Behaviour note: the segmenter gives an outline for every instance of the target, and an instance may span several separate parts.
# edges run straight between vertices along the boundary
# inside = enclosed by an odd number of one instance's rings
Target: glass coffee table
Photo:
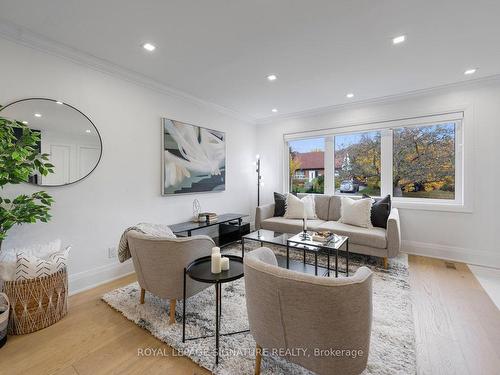
[[[345,273],[347,277],[349,274],[348,268],[349,264],[349,237],[334,234],[328,238],[325,242],[315,241],[312,239],[310,231],[305,238],[303,232],[296,234],[283,233],[262,229],[253,232],[242,237],[242,257],[244,257],[244,247],[245,241],[251,241],[260,242],[262,247],[265,243],[274,245],[286,247],[286,268],[290,269],[290,251],[299,250],[303,252],[303,264],[306,265],[306,253],[312,253],[314,256],[314,273],[318,276],[318,254],[326,254],[327,258],[326,276],[330,276],[330,271],[335,271],[335,277],[338,277],[338,273]],[[339,250],[344,250],[346,254],[346,271],[339,271],[338,266],[338,262]],[[330,256],[335,255],[335,269],[330,268]]]

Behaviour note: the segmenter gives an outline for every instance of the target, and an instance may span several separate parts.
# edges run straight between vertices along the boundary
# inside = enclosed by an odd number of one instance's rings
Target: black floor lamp
[[[260,189],[262,176],[261,175],[261,163],[260,156],[258,153],[256,156],[257,161],[256,162],[257,181],[257,206],[260,206]]]

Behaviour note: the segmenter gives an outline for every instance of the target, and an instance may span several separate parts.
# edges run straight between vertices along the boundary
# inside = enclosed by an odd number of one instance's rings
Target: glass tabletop
[[[255,231],[241,237],[250,240],[259,241],[265,243],[280,245],[286,246],[288,238],[293,237],[295,234],[282,233],[269,230],[260,229],[260,230]]]
[[[261,229],[246,235],[242,236],[242,238],[255,241],[272,244],[286,246],[288,241],[292,247],[307,247],[308,250],[313,250],[323,248],[329,248],[335,250],[340,249],[341,246],[347,241],[348,237],[334,234],[325,242],[313,241],[312,238],[306,239],[302,239],[302,233],[294,234],[284,233]],[[308,232],[310,236],[312,232]]]
[[[325,242],[313,240],[311,232],[308,232],[308,235],[305,239],[303,233],[300,233],[288,238],[288,242],[295,244],[297,244],[315,247],[326,248],[337,250],[348,240],[348,237],[335,234],[333,234],[327,238]]]

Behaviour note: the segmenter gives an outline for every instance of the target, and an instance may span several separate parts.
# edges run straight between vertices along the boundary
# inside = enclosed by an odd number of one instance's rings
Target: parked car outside
[[[357,193],[359,190],[359,184],[351,180],[345,180],[341,182],[340,188],[340,192],[343,193]]]

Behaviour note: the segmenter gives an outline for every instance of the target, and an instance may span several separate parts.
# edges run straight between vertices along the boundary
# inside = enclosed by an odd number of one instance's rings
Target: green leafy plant
[[[21,122],[0,116],[0,187],[3,191],[4,186],[8,184],[18,184],[24,182],[28,182],[30,177],[37,172],[44,176],[54,172],[54,166],[48,162],[49,155],[40,153],[37,146],[40,141],[40,132],[31,130],[28,126]],[[0,197],[0,245],[7,235],[7,231],[15,225],[19,225],[25,223],[46,222],[51,219],[50,208],[53,202],[53,198],[43,190],[29,195],[23,194],[13,198],[6,198]]]

